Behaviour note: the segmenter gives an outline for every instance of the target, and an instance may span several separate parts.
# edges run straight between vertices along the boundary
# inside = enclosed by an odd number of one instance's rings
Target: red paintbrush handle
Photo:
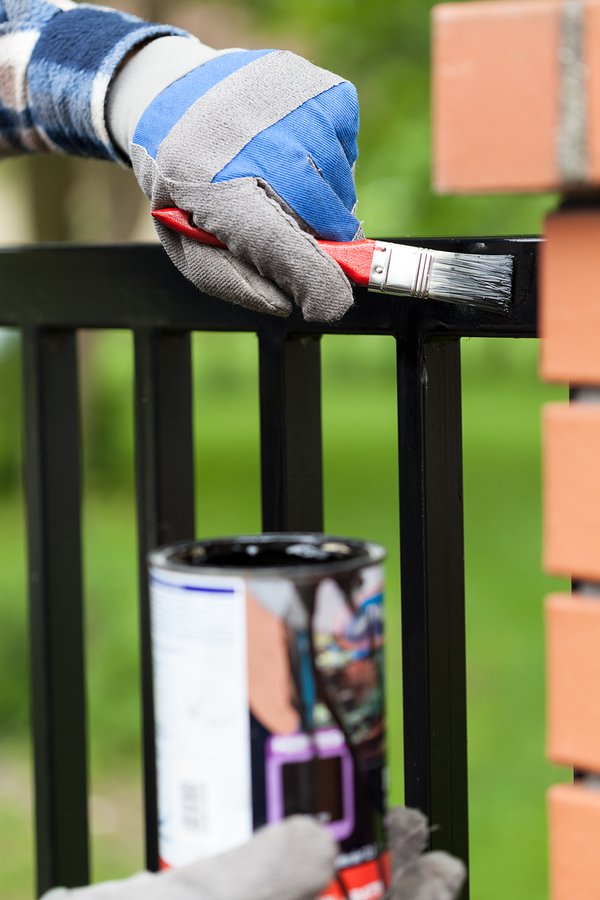
[[[375,244],[374,240],[362,240],[353,242],[342,242],[318,241],[319,246],[338,264],[353,283],[362,286],[368,286]],[[152,216],[170,229],[199,242],[218,248],[226,249],[226,245],[214,235],[200,228],[193,223],[191,215],[175,207],[152,211]]]

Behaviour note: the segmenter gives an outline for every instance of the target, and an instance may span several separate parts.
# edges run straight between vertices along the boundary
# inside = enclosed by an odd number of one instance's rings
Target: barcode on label
[[[202,832],[208,831],[208,792],[206,784],[183,783],[181,787],[182,803],[182,818],[183,826],[187,831]]]

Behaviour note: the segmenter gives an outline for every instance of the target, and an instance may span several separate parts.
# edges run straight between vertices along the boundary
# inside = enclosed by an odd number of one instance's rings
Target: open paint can
[[[389,863],[384,833],[383,598],[383,547],[369,542],[304,533],[249,536],[177,544],[150,553],[150,578],[159,818],[159,851],[163,867],[178,866],[246,842],[256,829],[294,814],[308,814],[324,824],[340,844],[336,878],[322,896],[322,900],[380,900],[389,884]]]

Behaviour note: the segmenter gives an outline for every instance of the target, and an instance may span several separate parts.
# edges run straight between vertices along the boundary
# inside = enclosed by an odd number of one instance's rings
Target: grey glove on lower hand
[[[390,900],[455,900],[458,896],[466,877],[466,872],[464,863],[444,852],[434,852],[424,853],[428,840],[429,830],[427,820],[423,814],[416,810],[398,807],[391,810],[386,821],[389,843],[392,855],[392,887],[389,894]]]
[[[326,886],[333,876],[337,846],[326,830],[308,818],[292,817],[285,822],[262,829],[245,845],[214,857],[180,868],[157,874],[144,873],[126,880],[70,890],[60,889],[50,892],[42,900],[313,900]]]
[[[179,869],[157,874],[142,873],[126,880],[70,890],[60,889],[50,892],[42,900],[314,900],[333,878],[337,846],[325,828],[305,817],[293,817],[282,823],[262,829],[247,844],[233,850]],[[456,900],[465,878],[465,867],[460,861],[442,852],[423,853],[428,837],[427,819],[417,811],[398,807],[390,812],[387,822],[392,859],[392,885],[388,900]]]

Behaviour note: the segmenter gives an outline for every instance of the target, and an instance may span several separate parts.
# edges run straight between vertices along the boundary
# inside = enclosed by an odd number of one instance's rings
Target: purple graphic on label
[[[354,780],[353,763],[342,733],[336,728],[319,729],[312,734],[300,733],[272,736],[267,739],[265,753],[267,822],[274,823],[294,814],[309,814],[325,825],[336,840],[341,841],[349,837],[355,826],[354,801]]]

